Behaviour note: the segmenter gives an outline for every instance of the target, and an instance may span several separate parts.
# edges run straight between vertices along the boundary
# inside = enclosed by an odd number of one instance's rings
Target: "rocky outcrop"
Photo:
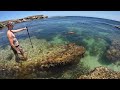
[[[111,45],[107,51],[106,57],[111,61],[113,62],[120,61],[120,41],[118,40],[113,40],[112,44]]]
[[[1,22],[0,24],[0,28],[1,30],[4,26]]]
[[[36,15],[34,16],[30,16],[20,19],[17,20],[17,22],[24,22],[36,19],[39,19],[48,18],[48,16],[40,15]]]
[[[48,16],[40,15],[35,15],[33,16],[29,16],[24,18],[13,20],[11,20],[9,21],[13,21],[15,24],[18,23],[24,22],[36,19],[41,19],[48,18]],[[1,22],[5,27],[6,25],[9,20],[6,21]]]
[[[120,26],[116,25],[116,26],[113,27],[120,29]]]
[[[19,63],[16,63],[12,64],[14,63],[9,64],[11,63],[4,65],[0,65],[0,73],[4,73],[7,76],[11,76],[12,74],[12,77],[20,78],[24,78],[24,76],[34,72],[38,72],[36,71],[41,70],[39,71],[44,70],[48,69],[47,70],[52,67],[54,68],[54,67],[68,64],[80,59],[81,58],[82,58],[85,52],[85,48],[81,46],[78,46],[73,43],[70,44],[57,46],[59,47],[56,48],[56,51],[51,51],[53,50],[49,51],[46,55],[44,55],[39,59],[34,60],[30,60]]]
[[[74,44],[69,44],[67,45],[59,47],[64,49],[64,50],[60,52],[56,53],[56,55],[52,55],[54,56],[50,55],[51,52],[48,52],[47,59],[48,60],[44,60],[44,61],[40,63],[44,64],[42,66],[43,69],[45,67],[46,69],[46,65],[49,69],[50,66],[60,65],[58,64],[64,64],[62,65],[73,62],[75,60],[77,60],[77,58],[83,57],[83,56],[85,52],[85,48],[81,46],[78,46]]]
[[[90,74],[86,75],[82,75],[77,79],[120,79],[120,72],[116,72],[109,69],[105,67],[98,67],[96,68],[92,71],[88,73]]]

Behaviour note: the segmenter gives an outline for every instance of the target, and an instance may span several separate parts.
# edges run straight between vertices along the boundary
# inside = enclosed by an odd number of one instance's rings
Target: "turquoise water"
[[[65,44],[70,42],[75,43],[78,45],[81,45],[85,47],[86,48],[86,52],[84,58],[83,58],[76,64],[68,66],[68,67],[61,70],[57,69],[54,73],[48,72],[50,71],[45,72],[41,72],[36,76],[39,78],[75,78],[80,75],[83,67],[84,65],[84,68],[88,68],[91,70],[99,66],[103,66],[107,67],[116,71],[120,71],[120,66],[110,62],[109,61],[105,56],[106,56],[106,51],[111,44],[112,40],[116,40],[120,41],[120,31],[119,29],[114,27],[114,25],[120,25],[120,22],[116,21],[98,18],[89,17],[71,16],[67,16],[65,17],[58,17],[43,19],[39,20],[35,20],[27,22],[20,23],[15,25],[14,29],[15,29],[27,26],[29,30],[31,37],[34,37],[41,40],[42,39],[43,39],[51,43],[58,44]],[[7,39],[6,34],[7,29],[5,28],[2,30],[0,30],[0,45],[2,50],[1,51],[5,49],[9,44]],[[19,40],[23,40],[27,38],[28,38],[26,30],[21,32],[16,34],[16,35]],[[75,34],[69,34],[67,33],[71,31],[75,32]],[[35,47],[34,43],[33,46]]]

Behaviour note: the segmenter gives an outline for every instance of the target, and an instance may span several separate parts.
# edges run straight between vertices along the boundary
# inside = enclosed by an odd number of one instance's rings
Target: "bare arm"
[[[19,32],[27,29],[26,26],[25,28],[21,28],[16,30],[10,30],[14,33]]]

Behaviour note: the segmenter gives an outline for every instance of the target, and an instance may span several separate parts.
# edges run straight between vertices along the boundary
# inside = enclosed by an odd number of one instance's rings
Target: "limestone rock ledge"
[[[98,67],[91,71],[86,75],[82,75],[77,79],[120,79],[120,72],[113,71],[105,67],[99,66],[101,67]]]

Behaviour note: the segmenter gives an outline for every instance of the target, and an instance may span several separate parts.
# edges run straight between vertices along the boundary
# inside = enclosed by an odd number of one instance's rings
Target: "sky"
[[[2,21],[14,19],[24,18],[25,17],[35,15],[45,15],[49,17],[56,16],[82,16],[95,17],[109,19],[113,20],[120,21],[120,11],[0,11],[0,21]]]

